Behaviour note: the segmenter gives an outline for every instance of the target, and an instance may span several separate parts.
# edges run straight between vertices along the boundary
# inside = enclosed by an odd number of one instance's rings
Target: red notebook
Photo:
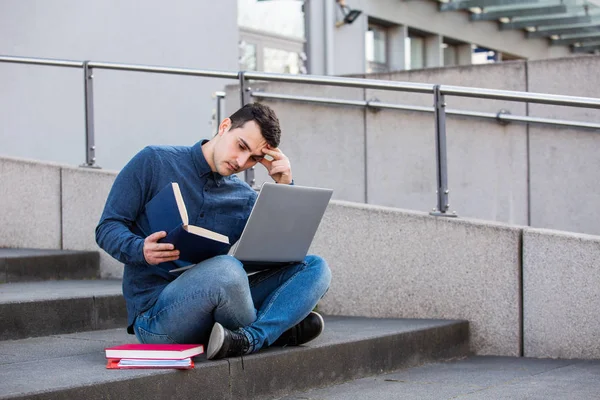
[[[127,344],[105,348],[106,358],[113,359],[156,359],[154,360],[166,359],[177,360],[192,357],[204,353],[203,345],[199,344]]]

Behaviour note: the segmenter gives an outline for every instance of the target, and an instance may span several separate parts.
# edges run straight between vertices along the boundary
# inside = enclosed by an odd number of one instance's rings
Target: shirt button
[[[204,218],[205,213],[204,215],[203,211],[200,215],[200,218]]]
[[[208,188],[204,188],[204,191],[207,192],[208,190]]]

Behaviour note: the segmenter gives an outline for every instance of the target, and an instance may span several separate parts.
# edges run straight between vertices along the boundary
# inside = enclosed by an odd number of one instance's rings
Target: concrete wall
[[[344,25],[334,30],[333,41],[333,74],[338,75],[362,73],[366,73],[366,63],[365,59],[366,51],[365,35],[368,29],[368,19],[366,14],[362,14],[350,25]]]
[[[598,172],[600,168],[600,136],[598,130],[591,130],[530,126],[531,226],[561,230],[572,230],[585,233],[600,234],[600,211],[597,206],[600,202],[600,187],[598,183]],[[586,56],[574,59],[561,59],[548,62],[528,62],[528,86],[530,91],[585,97],[600,97],[600,79],[600,56]],[[600,110],[532,104],[529,107],[529,115],[543,118],[568,119],[587,122],[600,123]]]
[[[0,198],[0,247],[38,248],[49,249],[60,248],[62,231],[60,209],[61,211],[61,181],[60,166],[53,164],[45,164],[16,159],[0,158],[0,187],[2,191]]]
[[[577,358],[600,358],[600,348],[597,344],[600,325],[595,313],[599,306],[597,291],[600,280],[597,268],[600,263],[600,237],[541,230],[461,218],[453,219],[432,217],[424,213],[341,201],[332,201],[320,226],[310,251],[326,258],[333,271],[332,287],[318,306],[327,314],[386,317],[466,319],[470,321],[472,350],[477,354],[515,356]],[[99,250],[94,241],[94,230],[116,172],[92,170],[10,158],[0,158],[0,188],[11,188],[0,199],[0,247],[28,247],[82,250]],[[101,251],[101,273],[103,277],[122,277],[122,266]]]
[[[471,345],[476,354],[520,355],[520,228],[462,220],[432,217],[426,214],[381,207],[339,202],[330,205],[310,251],[323,256],[332,267],[333,279],[329,292],[318,307],[327,314],[382,317],[464,319],[470,321]]]
[[[108,0],[99,2],[23,0],[3,0],[0,4],[0,55],[101,61],[237,71],[238,48],[237,5],[234,1],[184,0],[168,7],[161,1]],[[149,143],[190,144],[210,130],[214,102],[211,97],[215,90],[221,90],[228,80],[99,70],[94,72],[94,98],[96,130],[97,164],[105,168],[119,169],[138,151]],[[85,135],[82,70],[0,63],[0,155],[56,161],[76,165],[85,162]]]
[[[522,125],[501,125],[494,121],[463,118],[448,116],[446,124],[449,184],[451,209],[462,216],[527,225],[527,156],[526,127]],[[432,113],[382,111],[377,113],[370,112],[366,114],[368,183],[368,203],[425,211],[436,204],[436,178],[435,127]],[[526,91],[526,66],[522,62],[491,65],[485,67],[473,66],[399,72],[378,77],[395,81],[416,82],[436,84],[442,82],[447,85],[468,86],[517,91]],[[495,113],[506,108],[516,115],[526,115],[526,104],[455,97],[447,97],[447,108]],[[374,90],[366,90],[366,99],[376,98],[387,103],[425,106],[432,106],[432,95]]]
[[[99,220],[107,197],[117,172],[111,171],[78,168],[66,165],[45,163],[15,158],[0,157],[0,187],[5,192],[0,198],[0,247],[21,248],[33,248],[100,251],[100,264],[101,276],[107,278],[122,278],[122,265],[100,249],[95,242],[95,228]]]
[[[64,167],[61,170],[62,182],[61,188],[62,198],[62,248],[72,250],[99,250],[95,240],[95,227],[99,221],[109,192],[116,176],[116,171],[96,171],[88,169]],[[123,264],[114,259],[104,251],[100,251],[100,263],[101,277],[122,277]]]
[[[523,269],[524,355],[528,357],[598,359],[600,355],[600,327],[598,315],[600,308],[600,297],[597,292],[600,285],[600,237],[580,234],[567,234],[563,232],[537,229],[525,229],[523,236]]]

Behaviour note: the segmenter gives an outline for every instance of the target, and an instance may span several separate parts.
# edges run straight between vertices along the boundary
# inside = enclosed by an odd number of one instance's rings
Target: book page
[[[184,225],[187,225],[189,222],[187,211],[181,192],[179,186],[177,182],[173,182],[172,184],[173,186],[173,190],[177,204],[181,217],[181,219]]]
[[[156,359],[121,359],[118,364],[118,366],[123,367],[133,367],[131,366],[146,367],[150,366],[157,367],[187,367],[192,365],[192,362],[190,358],[180,359],[181,360],[173,359],[166,359],[162,360]]]
[[[229,240],[227,236],[223,235],[217,233],[204,228],[199,227],[192,225],[184,225],[185,230],[196,235],[206,237],[214,240],[220,242],[224,243],[229,244]]]

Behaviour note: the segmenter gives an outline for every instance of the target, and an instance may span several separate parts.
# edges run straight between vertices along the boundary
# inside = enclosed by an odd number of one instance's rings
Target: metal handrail
[[[466,97],[471,97],[514,101],[557,105],[600,109],[600,99],[593,98],[547,94],[528,92],[521,92],[468,87],[441,85],[440,88],[442,94]]]
[[[245,71],[245,78],[264,81],[272,81],[292,83],[312,84],[347,87],[376,89],[424,93],[433,94],[435,84],[431,84],[378,80],[359,78],[351,78],[330,76],[310,75],[295,75],[271,73],[253,72]]]
[[[129,64],[89,61],[78,61],[8,56],[0,56],[0,62],[76,68],[82,68],[84,73],[84,84],[86,139],[86,167],[96,167],[95,162],[93,99],[93,68],[101,69],[222,78],[239,80],[242,106],[246,103],[253,92],[247,86],[249,80],[271,81],[293,83],[310,84],[421,93],[433,95],[433,108],[425,107],[393,105],[371,101],[336,100],[336,104],[363,105],[375,108],[390,108],[419,111],[433,111],[436,126],[437,207],[432,215],[454,216],[446,213],[449,207],[448,194],[446,152],[445,115],[450,114],[474,116],[489,118],[486,113],[446,110],[445,95],[516,101],[600,109],[600,99],[593,98],[500,90],[455,86],[344,77],[307,75],[294,75],[244,71],[237,72]],[[547,123],[548,119],[514,116],[499,113],[493,116],[499,120],[512,121]],[[254,171],[247,170],[246,181],[253,183]],[[596,124],[579,123],[579,127],[596,128]],[[312,98],[316,102],[327,102],[322,99]],[[555,124],[568,121],[556,120]]]
[[[382,102],[376,99],[366,100],[343,100],[339,99],[305,96],[300,96],[259,91],[250,92],[250,96],[260,99],[295,101],[306,103],[313,103],[362,107],[373,109],[385,109],[407,111],[412,111],[434,113],[434,107],[419,106],[411,105],[404,105]],[[472,111],[453,109],[446,109],[446,114],[451,115],[471,117],[496,120],[500,122],[513,122],[532,123],[557,126],[575,127],[589,129],[600,129],[600,124],[577,121],[532,117],[514,115],[501,111],[497,113]]]
[[[41,65],[50,66],[67,67],[78,68],[82,68],[84,63],[83,61],[61,60],[54,59],[38,58],[21,57],[7,56],[0,56],[0,61],[3,62],[25,64]]]
[[[434,84],[430,84],[342,77],[311,75],[293,75],[244,71],[245,79],[337,86],[424,93],[433,93]],[[493,99],[535,103],[600,109],[600,99],[594,98],[537,93],[499,90],[469,87],[445,85],[440,85],[440,92],[444,95]],[[198,76],[223,78],[228,79],[238,79],[240,72],[234,72],[144,65],[88,61],[88,67],[101,69]],[[6,56],[0,56],[0,62],[79,68],[83,68],[85,62],[81,61]]]
[[[185,68],[181,68],[158,66],[154,66],[134,64],[126,64],[90,61],[88,65],[92,68],[111,70],[143,72],[166,74],[182,75],[208,77],[212,77],[230,79],[238,79],[238,72],[232,72],[213,70],[206,70]]]
[[[324,85],[401,91],[425,93],[433,93],[435,85],[429,84],[357,78],[351,78],[311,75],[294,75],[253,72],[245,72],[245,78],[266,81],[278,81],[291,83],[318,84]],[[510,91],[447,85],[439,85],[441,94],[446,95],[516,101],[525,102],[600,109],[600,99],[594,98],[558,95],[539,93]]]

